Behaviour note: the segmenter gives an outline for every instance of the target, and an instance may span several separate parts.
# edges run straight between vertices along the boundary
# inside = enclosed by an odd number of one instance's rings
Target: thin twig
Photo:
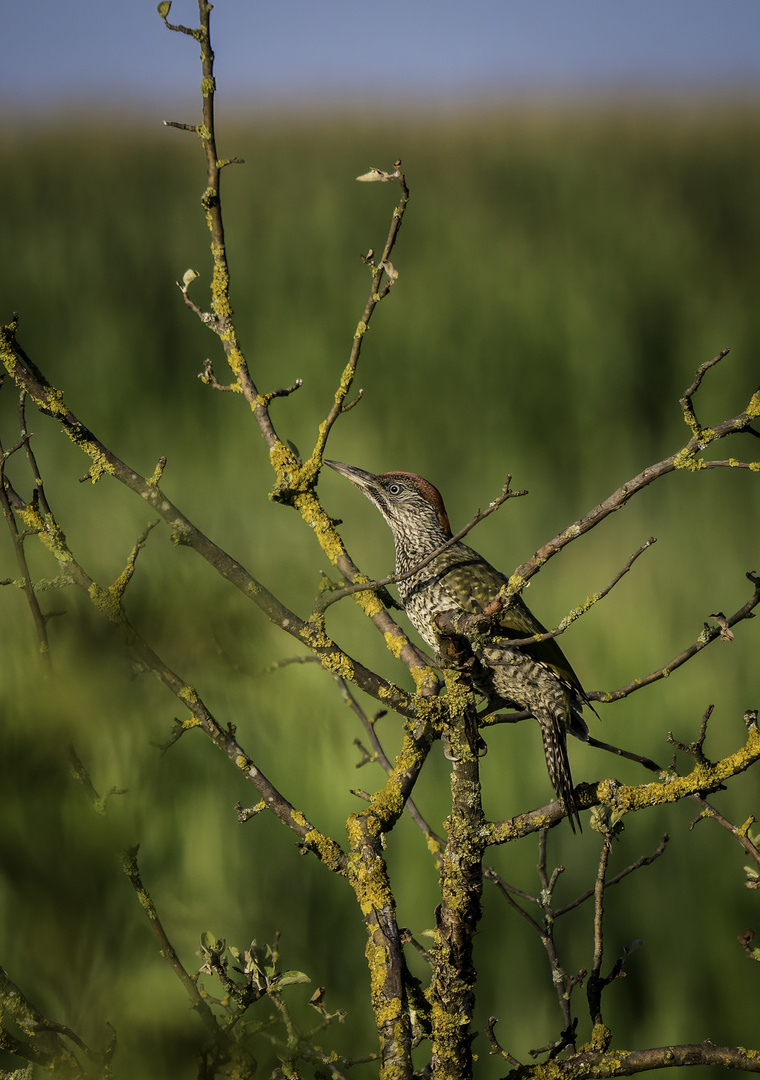
[[[641,857],[606,882],[606,889],[611,888],[618,884],[629,875],[643,867],[651,864],[664,854],[667,845],[670,837],[666,834],[662,838],[658,847],[651,855]],[[595,895],[595,889],[589,889],[580,895],[573,901],[556,910],[554,914],[557,919],[578,907]]]
[[[747,834],[748,827],[755,822],[753,817],[743,826],[738,828],[704,798],[695,795],[695,799],[703,806],[703,812],[691,825],[692,830],[697,822],[706,819],[712,819],[716,821],[724,828],[731,833],[742,846],[749,857],[760,867],[760,851]]]
[[[521,1067],[521,1063],[510,1053],[501,1046],[496,1038],[494,1031],[494,1027],[498,1021],[497,1017],[491,1016],[487,1022],[485,1028],[485,1034],[491,1047],[490,1054],[500,1056],[516,1067]]]
[[[185,304],[218,336],[237,384],[252,409],[278,477],[272,494],[275,500],[296,505],[319,539],[324,549],[349,581],[359,575],[331,521],[320,505],[314,491],[323,449],[331,427],[344,408],[345,399],[351,386],[369,321],[378,303],[387,293],[397,275],[390,260],[409,197],[409,191],[398,160],[394,173],[383,175],[398,181],[402,192],[401,202],[395,207],[379,266],[374,268],[369,297],[355,334],[348,364],[341,378],[332,408],[320,428],[316,446],[309,461],[301,462],[278,436],[269,412],[272,395],[261,395],[252,377],[236,331],[231,300],[231,281],[222,211],[221,170],[235,159],[220,159],[217,151],[214,107],[216,86],[210,28],[211,3],[199,0],[200,27],[194,30],[167,22],[168,8],[161,6],[159,12],[167,28],[195,38],[201,46],[202,84],[202,123],[198,125],[176,125],[199,135],[206,154],[207,184],[202,200],[211,237],[213,272],[211,287],[211,312],[205,312],[191,300],[188,291],[195,273],[180,284]],[[383,635],[398,645],[396,652],[416,678],[419,694],[434,697],[441,688],[425,657],[406,637],[388,613],[382,609],[371,612],[372,620]],[[201,378],[216,389],[221,388],[208,361]]]
[[[674,738],[672,732],[668,730],[668,743],[676,747],[676,749],[691,756],[700,765],[709,765],[710,763],[703,751],[703,747],[707,732],[707,726],[710,718],[714,710],[714,705],[710,704],[703,715],[700,727],[698,738],[687,745]]]
[[[320,601],[317,609],[321,611],[346,596],[368,590],[376,590],[406,579],[416,574],[453,545],[459,542],[476,526],[492,514],[511,498],[521,497],[528,494],[527,490],[510,491],[511,477],[509,475],[501,493],[484,511],[478,510],[472,519],[460,530],[432,552],[409,569],[401,573],[388,575],[384,578],[371,581],[356,582],[326,594]]]
[[[547,845],[548,831],[544,829],[539,834],[539,853],[538,872],[541,885],[540,904],[543,912],[544,930],[542,941],[549,960],[554,985],[557,993],[559,1006],[563,1017],[563,1030],[567,1032],[571,1028],[572,1020],[570,1009],[570,988],[568,975],[559,963],[554,936],[554,925],[556,917],[552,904],[553,893],[560,876],[564,871],[564,866],[556,867],[550,878],[547,874]]]
[[[588,978],[587,991],[591,1020],[594,1025],[602,1023],[601,1004],[601,993],[607,981],[600,977],[604,951],[603,925],[605,882],[607,868],[611,847],[611,838],[604,836],[601,849],[594,891],[594,935],[592,968]]]
[[[630,556],[624,566],[607,586],[600,591],[587,598],[583,604],[570,611],[553,630],[541,634],[519,639],[510,639],[509,646],[518,648],[556,638],[565,632],[573,623],[601,600],[605,598],[630,570],[638,558],[647,550],[657,542],[655,537],[651,537]]]
[[[725,626],[712,627],[705,624],[703,631],[695,642],[680,653],[669,663],[646,676],[634,680],[628,684],[614,691],[589,691],[586,696],[592,701],[611,702],[621,699],[641,688],[667,677],[713,641],[724,636]],[[753,617],[754,608],[760,603],[760,578],[754,572],[749,572],[745,575],[754,587],[753,596],[725,622],[729,628],[746,619]]]
[[[760,391],[754,393],[745,410],[734,417],[706,429],[700,429],[679,451],[647,468],[621,486],[607,498],[544,545],[528,560],[517,568],[512,576],[513,586],[517,591],[551,559],[567,546],[597,526],[600,522],[626,505],[629,500],[649,485],[663,476],[682,469],[694,471],[704,468],[726,467],[731,468],[741,464],[732,459],[720,462],[711,462],[699,456],[707,446],[728,436],[744,432],[757,435],[750,422],[757,417],[760,404]],[[703,366],[702,374],[726,355],[725,351],[718,357]],[[755,470],[760,469],[760,464],[752,462],[745,466]]]
[[[370,720],[350,690],[344,678],[335,673],[333,677],[344,701],[358,718],[365,731],[374,751],[374,758],[381,766],[389,777],[393,771],[393,764],[387,756],[376,732],[375,723],[378,718]],[[405,804],[405,808],[412,819],[427,839],[429,848],[433,851],[436,862],[440,865],[445,842],[428,824],[418,809],[413,799],[408,797]]]
[[[491,867],[484,867],[483,875],[486,880],[490,880],[497,888],[512,910],[528,923],[534,931],[543,937],[544,933],[544,928],[539,921],[533,918],[513,897],[518,896],[537,905],[541,905],[539,898],[517,889],[508,883]]]
[[[232,159],[221,159],[216,146],[214,54],[211,41],[210,24],[212,4],[199,0],[200,28],[192,29],[167,21],[166,12],[159,12],[167,29],[193,37],[200,45],[202,73],[202,122],[198,126],[165,122],[166,126],[175,127],[199,134],[206,155],[207,185],[202,200],[211,237],[213,272],[211,287],[211,313],[209,317],[189,298],[186,285],[182,290],[185,303],[218,337],[237,382],[254,415],[267,446],[271,449],[280,442],[269,414],[268,403],[260,397],[237,335],[231,299],[231,284],[221,200],[221,178],[223,169]]]
[[[193,1007],[200,1017],[206,1029],[215,1039],[219,1037],[219,1028],[215,1017],[203,996],[198,989],[197,980],[187,972],[168,938],[151,897],[143,884],[137,861],[138,847],[125,852],[122,859],[122,868],[138,896],[141,905],[145,911],[154,934],[158,940],[161,953],[185,989]]]
[[[728,355],[730,348],[724,348],[717,356],[702,363],[696,372],[694,380],[684,393],[680,401],[685,421],[695,435],[701,433],[701,428],[697,420],[692,400],[698,390],[707,371],[714,367]]]
[[[373,274],[368,298],[355,332],[349,358],[336,391],[333,404],[325,418],[320,425],[311,460],[316,468],[320,464],[332,427],[344,411],[344,405],[353,383],[365,336],[376,307],[388,293],[395,279],[393,273],[389,272],[391,254],[396,243],[410,196],[405,176],[401,169],[401,161],[397,160],[393,173],[384,173],[380,178],[397,181],[401,190],[401,198],[393,211],[390,225],[381,257],[378,263],[369,262]]]
[[[112,795],[122,795],[127,793],[125,789],[110,788],[104,796],[100,796],[93,784],[90,776],[73,745],[69,745],[66,752],[74,777],[81,786],[96,812],[100,814],[105,814],[108,801]]]

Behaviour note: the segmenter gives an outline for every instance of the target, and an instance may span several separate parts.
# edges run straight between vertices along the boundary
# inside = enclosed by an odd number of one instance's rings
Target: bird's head
[[[325,459],[324,463],[351,481],[376,507],[384,516],[394,535],[396,542],[418,549],[423,547],[432,550],[451,538],[452,534],[447,513],[440,493],[430,482],[414,474],[406,472],[392,472],[381,474],[372,474],[357,467]]]

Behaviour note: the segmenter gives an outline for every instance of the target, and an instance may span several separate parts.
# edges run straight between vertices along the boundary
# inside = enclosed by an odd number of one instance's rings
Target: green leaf
[[[220,954],[226,949],[226,943],[225,939],[217,939],[211,932],[203,931],[200,940],[202,949],[206,952]]]
[[[275,979],[278,988],[292,984],[303,984],[311,981],[307,975],[300,971],[293,970],[284,972]]]

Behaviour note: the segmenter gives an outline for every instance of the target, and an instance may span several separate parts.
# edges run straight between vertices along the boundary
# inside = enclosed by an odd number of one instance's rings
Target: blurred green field
[[[329,455],[373,470],[406,469],[426,475],[443,490],[455,529],[498,493],[507,475],[531,494],[502,508],[472,535],[471,543],[507,572],[623,482],[687,441],[678,401],[698,365],[729,345],[731,355],[707,377],[695,403],[703,424],[741,412],[760,381],[760,110],[748,107],[638,107],[496,109],[402,120],[346,114],[220,122],[220,153],[247,161],[224,171],[224,196],[238,331],[262,392],[303,379],[303,389],[272,407],[281,434],[308,454],[345,362],[370,281],[358,253],[382,247],[397,190],[353,177],[402,157],[412,196],[394,259],[399,281],[372,321],[358,380],[365,398],[334,430]],[[327,985],[327,1007],[347,1009],[348,1021],[321,1041],[349,1054],[373,1049],[362,923],[347,886],[298,853],[289,833],[263,815],[240,827],[233,808],[253,795],[201,735],[190,734],[161,756],[178,704],[151,678],[138,674],[85,599],[68,590],[43,596],[46,610],[66,610],[50,624],[55,679],[42,680],[23,595],[6,587],[0,623],[3,826],[0,836],[0,962],[43,1012],[102,1046],[108,1019],[119,1032],[118,1075],[191,1077],[199,1028],[117,863],[121,848],[140,843],[142,875],[187,968],[204,929],[242,947],[282,930],[283,967],[306,970],[314,983],[289,995],[306,1023],[312,989]],[[266,498],[272,479],[264,447],[240,397],[212,392],[195,378],[208,355],[223,372],[215,340],[184,307],[175,283],[189,266],[202,271],[193,295],[203,306],[210,262],[200,200],[205,181],[201,148],[188,134],[78,118],[4,139],[2,319],[21,313],[20,342],[83,422],[135,469],[149,475],[162,454],[169,459],[162,487],[191,519],[301,615],[307,614],[328,564],[299,518]],[[609,581],[647,536],[659,540],[609,598],[573,627],[561,642],[588,689],[612,689],[659,667],[695,639],[711,612],[733,613],[751,594],[744,572],[760,568],[757,473],[717,470],[668,476],[545,568],[526,599],[549,626]],[[286,796],[340,841],[346,816],[361,805],[349,789],[380,784],[380,773],[356,772],[358,726],[327,675],[311,664],[266,670],[295,654],[295,646],[188,550],[174,548],[163,526],[153,532],[126,597],[129,615],[167,662],[196,687],[220,722],[237,724],[240,741]],[[756,894],[744,889],[742,849],[712,822],[689,831],[696,806],[631,818],[611,858],[613,874],[672,835],[666,856],[608,895],[607,969],[635,938],[645,940],[605,999],[616,1046],[753,1041],[757,975],[736,941],[746,927],[758,927]],[[707,750],[714,759],[744,742],[743,711],[760,705],[757,627],[747,622],[730,645],[717,643],[669,679],[601,711],[600,737],[668,762],[667,732],[690,742],[709,703],[716,705]],[[519,1058],[556,1037],[560,1019],[539,942],[488,887],[476,952],[482,974],[475,1025],[499,1015],[498,1037]],[[115,579],[149,517],[139,501],[110,481],[79,484],[88,464],[50,421],[29,412],[48,498],[79,560],[102,585]],[[482,771],[486,811],[496,819],[544,803],[551,796],[535,724],[491,732]],[[400,920],[418,935],[433,925],[437,892],[421,839],[406,821],[388,841]],[[335,475],[319,487],[358,564],[377,577],[392,570],[391,537],[370,506]],[[408,680],[349,601],[331,609],[327,628],[357,657],[405,686]],[[560,828],[550,838],[550,856],[568,867],[560,887],[563,903],[592,884],[600,838]],[[447,765],[438,747],[420,783],[417,803],[437,829],[446,813]],[[559,933],[568,970],[591,965],[592,911],[584,906]],[[574,779],[644,779],[637,767],[573,745]],[[536,845],[532,842],[488,856],[510,882],[536,892]],[[98,790],[125,789],[98,818],[70,776],[64,750],[73,741]],[[757,777],[750,774],[714,800],[738,824],[760,808]],[[15,392],[7,381],[0,394],[2,445],[17,441]],[[478,1036],[479,1075],[489,1080],[506,1072]],[[756,441],[742,435],[717,454],[758,459]],[[8,535],[0,534],[0,578],[18,576]],[[53,577],[52,560],[27,544],[35,575]],[[377,729],[393,751],[400,723],[389,715]],[[29,494],[21,455],[8,462],[8,475]],[[271,1073],[270,1052],[261,1044],[261,1076]]]

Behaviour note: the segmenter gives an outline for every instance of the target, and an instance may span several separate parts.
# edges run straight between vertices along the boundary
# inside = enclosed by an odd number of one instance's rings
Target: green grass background
[[[413,196],[394,257],[399,281],[371,324],[358,379],[365,399],[335,428],[328,454],[376,471],[397,468],[421,472],[442,488],[455,528],[498,493],[507,475],[531,493],[490,517],[470,542],[507,572],[642,468],[677,450],[687,438],[677,402],[699,364],[729,344],[731,355],[708,376],[695,404],[705,425],[739,413],[760,381],[760,112],[747,106],[646,107],[620,104],[493,108],[405,119],[344,114],[220,121],[220,153],[247,160],[225,171],[223,189],[238,331],[262,392],[304,379],[300,392],[272,406],[279,432],[308,454],[345,362],[370,281],[358,253],[382,247],[397,190],[353,177],[402,157]],[[72,589],[43,595],[44,609],[66,611],[49,624],[55,679],[43,680],[22,593],[5,587],[0,621],[3,826],[0,836],[0,961],[43,1012],[102,1046],[108,1019],[119,1032],[119,1076],[191,1076],[199,1029],[117,862],[122,847],[140,842],[142,872],[174,945],[188,968],[204,929],[240,946],[281,933],[282,966],[307,971],[314,984],[289,996],[304,1024],[313,987],[326,985],[328,1007],[347,1009],[347,1023],[320,1040],[351,1055],[373,1049],[362,923],[347,885],[298,852],[290,834],[265,815],[239,827],[233,806],[256,799],[228,763],[197,733],[160,755],[178,706],[151,676],[139,675],[94,611]],[[217,342],[184,307],[175,283],[191,265],[202,272],[192,294],[205,307],[210,259],[199,199],[205,182],[201,147],[189,134],[78,118],[4,139],[2,319],[20,311],[19,341],[83,422],[136,470],[149,475],[162,454],[169,458],[162,487],[191,518],[302,616],[308,613],[327,562],[294,513],[266,499],[272,478],[265,449],[241,398],[206,389],[196,377],[208,355],[224,375]],[[235,723],[243,745],[283,793],[340,842],[346,815],[362,805],[349,790],[379,785],[380,771],[356,770],[358,726],[327,675],[312,664],[265,670],[299,650],[162,527],[152,533],[126,600],[130,616],[168,663],[196,687],[221,723]],[[565,636],[563,646],[588,689],[612,689],[662,665],[695,639],[710,612],[736,610],[750,594],[744,571],[759,568],[757,475],[728,470],[668,476],[547,567],[531,585],[527,600],[548,625],[607,583],[647,536],[659,541],[618,588]],[[645,941],[604,999],[618,1047],[698,1041],[756,1043],[757,972],[736,942],[745,927],[758,927],[756,894],[744,889],[741,847],[712,822],[689,828],[697,807],[684,805],[629,819],[611,858],[613,874],[672,835],[667,855],[608,894],[605,971],[635,938]],[[715,759],[744,741],[743,711],[760,704],[757,629],[744,623],[732,645],[717,643],[671,678],[601,711],[600,737],[669,762],[668,731],[690,742],[709,703],[716,704],[706,752]],[[558,1036],[560,1019],[539,939],[487,887],[475,954],[481,971],[475,1026],[496,1014],[501,1041],[518,1057]],[[116,577],[149,517],[143,504],[108,479],[81,485],[88,463],[50,421],[29,411],[29,424],[51,504],[80,562],[104,585]],[[537,729],[527,724],[489,733],[483,776],[486,812],[496,819],[544,803],[550,795]],[[405,820],[389,839],[388,855],[402,923],[418,935],[434,925],[437,885],[420,836]],[[375,576],[392,569],[391,537],[369,504],[332,473],[319,489],[359,565]],[[563,827],[549,836],[550,859],[568,867],[557,890],[562,904],[593,883],[600,838]],[[409,681],[349,600],[330,612],[328,628],[353,654],[405,686]],[[559,925],[561,957],[570,972],[591,965],[592,913],[587,904]],[[418,784],[417,803],[437,830],[446,814],[448,767],[438,747]],[[487,856],[510,882],[535,893],[537,845],[532,841]],[[573,745],[575,780],[647,778],[637,767]],[[64,750],[73,741],[98,790],[125,789],[98,818],[69,774]],[[714,800],[738,824],[758,809],[758,779],[750,774]],[[16,392],[6,383],[0,396],[3,444],[15,443]],[[507,1071],[478,1036],[479,1077]],[[759,458],[755,440],[741,435],[717,455]],[[53,577],[52,561],[31,542],[26,546],[37,577]],[[1,535],[0,578],[18,576],[8,537]],[[398,745],[399,720],[389,715],[377,727],[390,752]],[[18,456],[7,473],[28,494],[29,479]],[[271,1050],[258,1043],[261,1076],[271,1073]]]

